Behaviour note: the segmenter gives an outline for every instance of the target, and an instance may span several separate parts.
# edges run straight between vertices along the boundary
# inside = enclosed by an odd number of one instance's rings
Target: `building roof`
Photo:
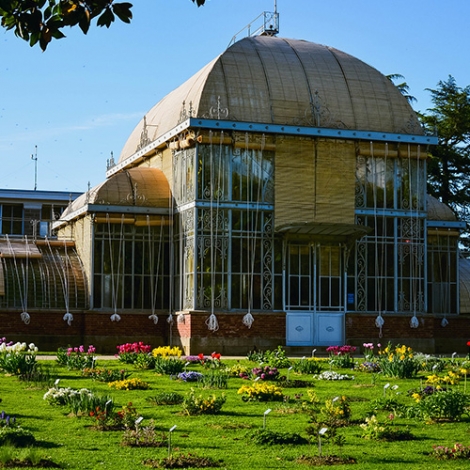
[[[238,41],[163,99],[151,109],[132,132],[121,153],[120,162],[132,155],[146,142],[152,141],[174,128],[187,117],[218,119],[229,119],[234,121],[286,125],[293,125],[421,135],[423,132],[415,114],[408,102],[390,80],[383,74],[355,57],[330,47],[306,41],[264,36],[255,36]]]
[[[428,220],[437,221],[457,221],[456,217],[453,211],[444,203],[440,201],[434,197],[428,194],[427,197],[427,216]]]
[[[143,167],[142,166],[125,170],[115,175],[89,190],[88,192],[83,194],[70,204],[61,216],[62,221],[72,219],[79,215],[83,214],[85,209],[89,206],[94,205],[105,206],[163,208],[169,208],[171,204],[171,198],[169,185],[165,176],[161,170],[155,168]]]

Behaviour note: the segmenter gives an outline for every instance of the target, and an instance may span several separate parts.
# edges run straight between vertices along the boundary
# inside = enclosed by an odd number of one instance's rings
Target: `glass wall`
[[[356,223],[370,228],[370,234],[357,241],[355,250],[351,255],[348,272],[348,309],[367,312],[422,312],[426,311],[425,292],[426,263],[425,256],[425,223],[426,209],[425,162],[417,158],[400,158],[368,157],[360,155],[357,159],[356,170]]]
[[[169,280],[170,266],[170,255],[168,233],[168,229],[162,217],[160,226],[136,226],[132,224],[116,223],[105,223],[95,224],[94,253],[93,309],[168,309],[170,296],[170,284]]]
[[[457,306],[458,295],[457,282],[458,260],[457,256],[458,250],[457,243],[459,238],[454,234],[447,234],[443,231],[434,230],[428,237],[427,244],[428,259],[427,272],[428,294],[428,311],[432,313],[458,313],[458,304]]]
[[[182,304],[186,309],[209,309],[214,308],[226,310],[270,310],[282,308],[282,282],[280,241],[275,241],[273,228],[274,176],[274,152],[259,150],[235,148],[231,145],[199,145],[193,160],[195,171],[191,168],[186,153],[180,152],[176,155],[175,180],[182,177],[183,173],[194,178],[194,184],[190,181],[186,184],[195,188],[196,201],[192,207],[185,206],[189,201],[181,195],[177,204],[184,207],[180,210],[181,230],[183,284],[181,288]],[[280,257],[274,257],[275,244]]]

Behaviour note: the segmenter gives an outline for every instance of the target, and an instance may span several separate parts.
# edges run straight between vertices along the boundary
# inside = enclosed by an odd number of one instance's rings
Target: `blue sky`
[[[117,158],[127,138],[144,114],[157,102],[227,48],[232,37],[264,11],[273,11],[274,0],[207,0],[205,7],[198,8],[189,0],[134,0],[132,24],[114,23],[109,30],[93,27],[87,35],[73,29],[65,31],[67,38],[52,42],[44,53],[37,47],[31,48],[11,32],[0,31],[0,188],[33,189],[35,172],[33,156],[37,145],[38,189],[85,192],[89,181],[93,187],[105,179],[106,163],[112,151]],[[435,88],[439,81],[453,75],[460,87],[470,85],[470,34],[468,30],[469,0],[291,0],[277,0],[280,17],[280,36],[311,41],[331,46],[357,57],[385,74],[398,73],[404,76],[410,87],[410,93],[418,99],[414,109],[423,111],[431,106],[428,88]]]

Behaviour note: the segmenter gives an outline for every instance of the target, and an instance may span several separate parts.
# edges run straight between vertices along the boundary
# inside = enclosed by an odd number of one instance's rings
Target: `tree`
[[[470,253],[470,160],[470,86],[463,88],[459,87],[453,77],[449,76],[447,81],[439,81],[436,89],[427,89],[431,94],[431,100],[434,106],[420,116],[425,128],[430,132],[438,134],[438,145],[431,149],[427,167],[428,173],[428,192],[451,208],[459,220],[467,222],[467,231],[462,240],[465,252]]]
[[[400,74],[388,74],[390,75],[386,75],[386,76],[398,89],[402,95],[406,98],[410,105],[414,102],[417,101],[415,97],[409,94],[409,85],[404,81],[400,83],[396,84],[395,81],[398,80],[404,80],[404,77]]]
[[[29,42],[30,46],[38,45],[44,52],[52,39],[60,39],[66,37],[62,31],[66,27],[73,27],[78,25],[85,35],[88,31],[92,20],[97,17],[97,25],[109,27],[117,18],[126,23],[130,23],[132,16],[132,4],[127,2],[114,2],[114,0],[0,0],[0,10],[1,26],[8,30],[14,30],[15,35]],[[190,0],[199,7],[203,5],[206,0]]]

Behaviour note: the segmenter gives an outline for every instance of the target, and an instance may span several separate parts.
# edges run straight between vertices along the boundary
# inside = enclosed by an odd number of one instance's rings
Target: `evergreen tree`
[[[434,106],[420,116],[425,127],[429,132],[436,133],[438,137],[438,145],[430,150],[430,157],[427,164],[428,180],[428,193],[449,206],[454,212],[458,219],[467,223],[467,230],[462,239],[466,256],[470,255],[470,130],[470,86],[463,88],[459,87],[453,77],[449,76],[447,81],[439,81],[435,89],[427,89],[431,94],[431,99]]]

